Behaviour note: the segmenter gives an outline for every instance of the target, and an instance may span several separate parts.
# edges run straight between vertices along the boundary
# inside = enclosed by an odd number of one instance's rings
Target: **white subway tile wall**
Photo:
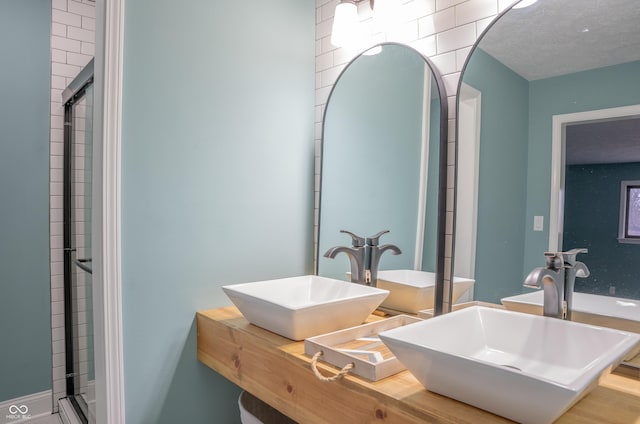
[[[449,270],[451,261],[453,214],[453,189],[452,185],[454,170],[453,158],[455,135],[455,122],[456,92],[461,71],[472,46],[485,29],[501,11],[517,1],[514,0],[401,0],[402,19],[398,26],[388,33],[374,35],[376,42],[387,41],[397,41],[409,45],[431,59],[442,77],[445,85],[449,110],[448,138],[449,142],[448,183],[446,209],[447,234],[446,241],[445,279],[450,280]],[[318,231],[318,208],[320,173],[321,137],[322,118],[327,99],[333,84],[344,67],[358,52],[350,52],[343,48],[337,49],[331,45],[330,40],[334,9],[338,0],[316,0],[316,114],[315,143],[316,161],[316,181],[315,239],[317,243]],[[370,13],[360,15],[361,22],[370,19]],[[359,6],[360,12],[369,7],[366,1]]]
[[[64,305],[62,297],[63,285],[63,245],[62,228],[63,216],[62,212],[63,200],[63,122],[64,112],[61,95],[63,91],[93,56],[95,49],[95,3],[88,0],[52,0],[51,53],[51,75],[50,172],[51,280],[51,308],[53,376],[53,410],[57,412],[57,399],[66,397],[64,334]]]

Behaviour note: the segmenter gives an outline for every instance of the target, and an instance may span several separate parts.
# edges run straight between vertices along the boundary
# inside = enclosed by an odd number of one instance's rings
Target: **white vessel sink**
[[[596,385],[600,376],[619,363],[625,354],[639,345],[640,335],[611,329],[498,309],[475,306],[381,333],[380,338],[417,379],[429,390],[461,401],[521,423],[551,423]]]
[[[222,289],[249,322],[293,340],[299,340],[361,324],[380,304],[387,295],[388,291],[372,287],[311,275],[223,286]]]
[[[389,290],[390,294],[381,305],[387,308],[416,314],[421,310],[434,308],[435,273],[413,270],[402,269],[400,270],[382,270],[378,271],[378,276],[377,287],[383,289]],[[452,299],[454,303],[473,286],[475,280],[454,277]]]
[[[574,292],[573,301],[572,321],[602,326],[640,333],[640,301],[636,300]],[[539,315],[543,315],[543,290],[537,291],[501,299],[502,304],[509,310]]]

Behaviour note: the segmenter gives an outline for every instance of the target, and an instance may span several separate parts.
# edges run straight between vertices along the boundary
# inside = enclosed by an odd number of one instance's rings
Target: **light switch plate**
[[[534,216],[533,230],[536,231],[543,231],[544,225],[544,216]]]

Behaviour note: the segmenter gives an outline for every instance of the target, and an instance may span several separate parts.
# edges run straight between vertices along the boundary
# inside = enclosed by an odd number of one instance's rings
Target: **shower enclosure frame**
[[[73,323],[74,304],[72,275],[74,264],[91,275],[92,269],[86,264],[86,260],[73,260],[73,254],[76,249],[73,246],[72,214],[73,206],[72,176],[73,134],[73,106],[84,97],[88,88],[94,84],[94,60],[92,58],[62,93],[62,102],[64,106],[64,121],[63,192],[63,258],[64,280],[64,323],[65,345],[65,372],[66,394],[67,398],[72,405],[77,415],[84,423],[88,423],[86,404],[84,409],[78,402],[75,384],[76,371],[74,367],[75,353]]]

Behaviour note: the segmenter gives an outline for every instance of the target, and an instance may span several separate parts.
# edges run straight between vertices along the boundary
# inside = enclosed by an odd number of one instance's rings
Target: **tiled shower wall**
[[[414,48],[430,59],[436,67],[444,82],[448,99],[449,116],[448,134],[449,146],[447,208],[447,221],[445,279],[449,280],[451,257],[453,218],[453,186],[454,168],[456,93],[460,74],[471,48],[477,39],[498,14],[517,0],[395,0],[401,2],[401,18],[389,32],[374,34],[375,42],[397,42],[406,44]],[[358,52],[350,52],[343,48],[336,49],[330,42],[334,10],[340,0],[316,0],[316,79],[315,122],[316,188],[315,233],[317,242],[322,120],[326,103],[332,87],[340,73],[349,62]],[[371,10],[368,1],[363,1],[358,5],[360,20],[366,24],[371,18]]]
[[[50,179],[50,211],[51,285],[53,390],[53,409],[57,412],[57,399],[66,396],[65,371],[63,277],[63,142],[64,130],[63,122],[64,110],[61,98],[62,92],[94,55],[95,41],[95,2],[87,0],[78,1],[72,0],[52,0],[51,51],[51,78]]]

